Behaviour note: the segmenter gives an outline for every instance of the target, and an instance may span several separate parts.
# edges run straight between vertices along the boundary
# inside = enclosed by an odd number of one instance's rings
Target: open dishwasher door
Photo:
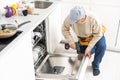
[[[48,54],[45,58],[41,64],[36,70],[36,80],[83,80],[84,75],[87,67],[88,61],[89,59],[86,57],[84,57],[82,61],[78,60],[77,55],[78,54],[72,54],[70,53],[69,55],[65,53],[60,53],[58,54]]]

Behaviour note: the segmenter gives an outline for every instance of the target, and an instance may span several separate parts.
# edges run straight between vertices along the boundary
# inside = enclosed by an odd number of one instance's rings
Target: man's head
[[[68,20],[69,24],[73,24],[79,20],[80,19],[84,18],[85,16],[85,12],[84,8],[79,6],[75,6],[75,7],[71,9],[70,14]]]

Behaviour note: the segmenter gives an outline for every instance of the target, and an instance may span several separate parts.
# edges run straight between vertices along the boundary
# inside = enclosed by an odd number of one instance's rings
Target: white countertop
[[[17,20],[19,24],[26,21],[32,21],[29,23],[25,24],[18,29],[19,30],[23,31],[22,34],[21,34],[16,38],[8,45],[0,52],[0,55],[7,53],[9,51],[10,51],[11,48],[14,48],[15,44],[21,39],[23,38],[21,37],[23,37],[29,32],[30,32],[38,26],[42,21],[48,17],[51,12],[52,14],[52,10],[53,12],[56,7],[58,3],[59,5],[59,1],[54,1],[52,5],[45,9],[36,9],[35,7],[33,14],[32,15],[30,14],[26,16],[13,16],[9,18],[2,17],[2,19],[1,19],[3,23],[7,23],[16,24],[15,21],[16,20]],[[35,14],[40,14],[38,15],[33,15]]]

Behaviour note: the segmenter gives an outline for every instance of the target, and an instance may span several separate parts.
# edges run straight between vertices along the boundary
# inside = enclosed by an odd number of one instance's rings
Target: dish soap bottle
[[[6,11],[5,17],[11,17],[13,15],[11,7],[6,6],[5,8],[7,12]]]

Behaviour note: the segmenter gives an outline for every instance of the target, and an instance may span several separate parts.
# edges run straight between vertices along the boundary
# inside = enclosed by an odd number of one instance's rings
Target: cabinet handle
[[[116,47],[118,42],[118,38],[120,26],[120,20],[119,20],[117,32],[116,37],[115,43],[115,47]]]

